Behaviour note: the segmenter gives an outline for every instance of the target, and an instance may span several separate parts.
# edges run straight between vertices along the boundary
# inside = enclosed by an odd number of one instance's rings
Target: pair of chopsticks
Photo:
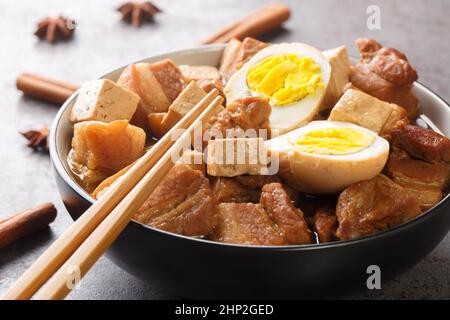
[[[119,235],[143,203],[150,195],[173,166],[171,156],[173,152],[178,152],[191,136],[195,126],[214,115],[223,102],[223,98],[219,96],[216,89],[211,92],[201,101],[182,119],[149,151],[133,165],[131,169],[123,176],[74,223],[69,229],[65,231],[9,289],[2,299],[28,299],[34,296],[37,299],[63,299],[73,288],[74,282],[84,276]],[[172,141],[171,136],[177,129],[187,129],[177,141]]]

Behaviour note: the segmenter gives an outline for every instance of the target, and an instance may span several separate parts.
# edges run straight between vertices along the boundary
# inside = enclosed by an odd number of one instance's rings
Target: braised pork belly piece
[[[361,56],[361,60],[352,70],[350,76],[350,80],[352,84],[361,90],[381,100],[399,105],[406,109],[410,119],[414,119],[417,115],[418,100],[413,94],[411,89],[413,84],[418,78],[417,72],[410,64],[404,54],[395,49],[389,48],[385,48],[373,39],[358,39],[356,43],[359,49]]]
[[[244,175],[231,178],[220,177],[216,178],[212,178],[212,186],[214,194],[218,202],[253,203],[259,203],[261,195],[262,189],[266,184],[275,183],[282,183],[281,179],[277,176],[273,175],[256,175],[252,176],[248,175]],[[283,185],[284,190],[286,191],[291,201],[295,204],[300,194],[295,190],[285,185]]]
[[[151,113],[156,113],[167,112],[171,104],[183,90],[186,85],[186,81],[181,72],[172,60],[167,59],[154,63],[142,63],[132,64],[125,68],[118,80],[117,84],[133,92],[139,96],[140,100],[137,109],[132,118],[132,123],[142,127],[147,127],[147,115]]]
[[[399,127],[392,131],[392,139],[393,145],[405,151],[412,156],[418,158],[422,159],[428,162],[434,163],[443,161],[450,164],[450,140],[446,137],[432,130],[410,125],[405,125],[407,126]]]
[[[381,174],[372,180],[356,183],[348,187],[340,194],[337,205],[336,213],[339,223],[337,234],[338,238],[342,240],[354,239],[379,232],[409,221],[421,213],[420,205],[417,199],[406,191],[405,189],[384,175]]]
[[[217,222],[217,217],[215,208],[216,204],[209,181],[201,172],[183,164],[177,164],[172,168],[168,174],[141,207],[138,211],[134,218],[140,222],[166,231],[189,236],[204,236],[209,234],[214,228]]]
[[[221,242],[238,244],[255,245],[283,245],[287,244],[286,239],[283,233],[272,221],[260,204],[246,203],[222,203],[217,206],[218,216],[218,224],[211,237],[212,240]]]
[[[232,75],[238,70],[249,60],[257,53],[263,49],[269,46],[268,44],[257,40],[253,38],[247,37],[242,42],[237,39],[233,39],[229,41],[225,49],[221,59],[220,74],[224,83],[228,82]]]
[[[246,187],[240,183],[236,178],[218,177],[213,179],[212,187],[213,191],[215,197],[219,203],[258,203],[259,201],[261,190],[257,188],[250,188]]]
[[[209,138],[243,137],[243,132],[252,129],[258,134],[260,129],[265,129],[269,135],[269,119],[271,112],[271,107],[266,99],[258,97],[247,97],[245,98],[236,100],[227,106],[225,110],[221,112],[210,120],[211,125],[206,136]],[[261,137],[265,139],[269,137]]]
[[[280,183],[271,183],[263,186],[259,204],[251,203],[221,203],[218,207],[219,223],[212,235],[212,240],[231,243],[259,245],[272,245],[301,244],[312,243],[312,234],[308,227],[301,210],[296,208]]]
[[[320,206],[317,210],[312,217],[312,222],[313,228],[316,233],[320,243],[330,242],[336,239],[336,233],[338,226],[338,221],[337,217],[335,213],[335,207],[329,206]]]
[[[412,159],[404,152],[398,149],[394,149],[391,153],[385,170],[387,175],[404,188],[409,193],[417,199],[420,204],[422,212],[432,207],[440,201],[443,195],[442,191],[447,187],[450,177],[450,167],[445,163],[437,163],[433,164],[417,159]]]
[[[302,211],[294,206],[286,191],[280,183],[273,183],[269,184],[265,184],[262,190],[260,202],[264,209],[272,220],[283,232],[288,244],[305,244],[312,243],[312,234],[308,227],[307,223],[304,218]]]

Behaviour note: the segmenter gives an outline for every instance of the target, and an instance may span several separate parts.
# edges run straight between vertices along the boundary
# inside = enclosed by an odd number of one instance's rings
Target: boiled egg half
[[[332,121],[314,121],[305,126],[273,139],[266,141],[266,145],[272,156],[280,160],[280,175],[298,190],[311,194],[329,194],[338,193],[351,184],[361,181],[372,179],[382,171],[387,161],[389,153],[389,143],[372,131],[351,123]]]
[[[257,96],[267,98],[272,108],[270,119],[270,124],[272,131],[275,136],[307,124],[317,113],[329,82],[331,69],[329,62],[318,49],[302,43],[285,43],[272,45],[260,51],[246,63],[231,77],[224,90],[228,102],[230,103],[237,99],[252,96]]]

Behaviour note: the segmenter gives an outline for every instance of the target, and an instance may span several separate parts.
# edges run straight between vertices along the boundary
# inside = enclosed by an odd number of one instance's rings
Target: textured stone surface
[[[254,0],[190,1],[183,0],[155,1],[165,12],[156,18],[156,24],[145,25],[138,30],[120,22],[114,9],[121,1],[101,0],[66,1],[37,0],[32,2],[0,1],[0,90],[2,115],[0,119],[2,138],[0,145],[0,218],[42,202],[51,201],[58,206],[59,215],[48,231],[30,237],[0,251],[0,294],[37,258],[50,243],[70,225],[71,221],[60,201],[47,155],[35,154],[25,146],[25,141],[16,131],[45,124],[49,125],[57,111],[56,107],[25,98],[15,90],[14,82],[17,75],[25,70],[76,83],[97,77],[121,65],[164,51],[189,47],[207,36],[214,30],[266,2]],[[351,54],[357,54],[353,42],[356,37],[370,36],[406,52],[412,63],[418,69],[421,81],[450,101],[448,57],[450,50],[450,41],[448,41],[450,2],[446,0],[423,1],[385,0],[356,1],[352,0],[293,0],[284,2],[293,8],[293,16],[284,29],[271,35],[266,39],[275,42],[302,40],[321,48],[328,48],[344,44],[348,46]],[[432,298],[450,298],[450,235],[425,259],[416,266],[396,279],[383,285],[382,291],[360,293],[343,298],[357,299]],[[103,258],[95,266],[69,298],[74,299],[157,299],[174,297],[139,281]],[[55,45],[39,42],[32,34],[36,21],[49,14],[56,14],[73,9],[80,12],[80,26],[73,41]],[[366,28],[366,9],[369,4],[379,4],[382,16],[382,30],[371,31]]]

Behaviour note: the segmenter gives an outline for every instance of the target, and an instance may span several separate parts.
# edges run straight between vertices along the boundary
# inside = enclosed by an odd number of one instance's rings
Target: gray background
[[[31,127],[50,125],[58,107],[25,98],[15,89],[15,78],[21,72],[28,71],[79,84],[86,80],[95,78],[117,67],[157,53],[192,46],[220,27],[251,11],[267,1],[248,0],[196,1],[177,0],[155,1],[165,12],[156,18],[156,24],[145,25],[139,30],[121,22],[115,9],[122,1],[70,1],[66,0],[12,1],[0,0],[0,128],[2,136],[0,142],[0,218],[43,202],[52,201],[58,206],[58,217],[49,230],[26,238],[5,249],[0,249],[0,295],[72,222],[61,202],[52,174],[48,156],[34,153],[25,146],[25,141],[17,132]],[[266,38],[271,41],[302,41],[324,49],[344,44],[348,46],[350,53],[357,55],[353,42],[357,37],[366,36],[374,37],[387,46],[393,46],[406,52],[413,65],[417,68],[422,82],[450,101],[449,35],[450,27],[450,0],[390,0],[376,1],[334,0],[280,1],[292,7],[293,16],[282,31],[275,32]],[[419,299],[450,298],[450,235],[425,259],[416,266],[393,281],[384,284],[381,291],[367,291],[343,298],[406,298]],[[158,299],[175,297],[144,283],[124,272],[103,257],[81,283],[80,288],[71,293],[69,299]],[[49,14],[65,13],[69,10],[79,11],[80,25],[72,42],[51,45],[37,40],[32,34],[36,21]],[[382,30],[371,31],[366,28],[366,9],[369,4],[379,4],[382,15]]]

